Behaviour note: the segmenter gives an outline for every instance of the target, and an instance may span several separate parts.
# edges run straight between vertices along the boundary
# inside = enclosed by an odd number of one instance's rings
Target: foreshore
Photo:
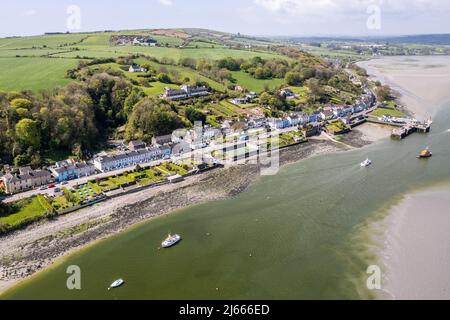
[[[57,260],[86,246],[128,229],[140,223],[146,222],[150,219],[170,213],[176,210],[207,202],[222,200],[234,197],[244,191],[259,178],[261,169],[259,165],[249,164],[220,169],[188,178],[185,182],[173,185],[168,185],[155,189],[151,189],[113,199],[102,204],[63,216],[51,221],[46,221],[0,238],[0,293],[52,264]],[[280,165],[282,166],[315,156],[348,150],[345,146],[333,142],[319,139],[312,139],[307,143],[283,149],[280,153]],[[360,134],[352,140],[357,145],[365,145],[371,142],[367,135]]]
[[[398,203],[387,209],[379,220],[373,223],[366,232],[370,234],[382,234],[374,240],[373,249],[380,265],[384,267],[383,284],[381,299],[450,299],[450,283],[448,273],[450,266],[450,240],[448,231],[450,227],[449,202],[450,189],[447,184],[405,194]],[[359,63],[373,78],[391,86],[401,94],[400,100],[416,117],[424,119],[436,114],[446,101],[450,99],[448,88],[450,84],[450,66],[448,57],[396,57],[378,59]]]

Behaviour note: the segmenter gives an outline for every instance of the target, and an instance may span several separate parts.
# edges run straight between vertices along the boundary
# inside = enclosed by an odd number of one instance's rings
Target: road
[[[4,203],[9,203],[39,195],[54,196],[56,188],[64,188],[62,187],[70,188],[87,183],[89,181],[108,177],[120,174],[133,169],[133,166],[112,171],[68,181],[66,185],[60,184],[55,184],[55,188],[43,190],[39,190],[39,188],[9,196],[4,199]],[[185,154],[178,158],[178,160],[196,159],[200,160],[211,155],[212,152],[225,148],[234,146],[237,142],[229,142],[231,143],[220,144],[193,151]],[[278,130],[273,132],[260,134],[258,138],[263,139],[278,134],[287,133],[298,129],[295,127]],[[157,166],[163,163],[173,161],[170,159],[168,160],[159,160],[147,163],[140,164],[141,167]]]
[[[84,184],[91,180],[100,179],[120,174],[133,169],[135,167],[128,167],[108,172],[90,176],[68,181],[66,185],[62,185],[61,183],[57,184],[55,188],[45,190],[39,190],[39,188],[24,192],[9,196],[7,196],[4,200],[5,203],[9,203],[17,201],[23,199],[39,195],[44,195],[53,196],[55,192],[56,187],[57,188],[61,188],[65,187],[70,189],[70,188],[75,186]],[[152,166],[157,166],[165,162],[169,162],[171,160],[159,160],[151,162],[139,164],[143,167]]]

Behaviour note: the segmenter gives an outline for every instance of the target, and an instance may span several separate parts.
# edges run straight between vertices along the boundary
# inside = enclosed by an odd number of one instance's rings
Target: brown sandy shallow
[[[408,110],[412,112],[418,119],[423,120],[435,115],[443,103],[450,99],[449,93],[450,83],[450,56],[428,56],[426,57],[387,57],[361,62],[357,64],[366,69],[372,77],[388,85],[401,94],[401,100]]]
[[[134,194],[123,196],[89,208],[29,227],[0,238],[0,292],[1,292],[50,265],[60,258],[97,241],[125,230],[137,224],[182,208],[211,201],[216,201],[234,197],[245,190],[259,178],[261,169],[260,165],[246,165],[221,169],[189,178],[180,184],[163,186],[157,189],[150,189]],[[318,155],[347,150],[346,148],[329,141],[313,139],[308,143],[284,149],[280,152],[280,165],[285,165]],[[369,143],[362,140],[364,136],[354,140],[363,145]]]
[[[450,186],[440,186],[434,188],[405,195],[398,204],[387,210],[379,220],[373,222],[365,232],[373,234],[382,234],[374,241],[380,265],[384,265],[385,273],[382,299],[450,299]],[[450,57],[445,56],[431,57],[391,57],[362,62],[360,66],[366,68],[372,77],[391,86],[401,94],[401,101],[418,119],[425,119],[436,114],[443,104],[450,100]]]
[[[414,193],[408,195],[396,206],[391,209],[385,223],[387,227],[385,234],[385,240],[382,251],[383,264],[386,271],[385,282],[385,298],[408,300],[427,299],[450,299],[450,240],[449,236],[450,224],[450,186],[447,186]]]

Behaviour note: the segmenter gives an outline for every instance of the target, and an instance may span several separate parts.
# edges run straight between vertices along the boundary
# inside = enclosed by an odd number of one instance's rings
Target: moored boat
[[[363,162],[361,163],[361,167],[367,167],[371,165],[372,165],[372,161],[368,158]]]
[[[429,158],[432,157],[433,154],[432,153],[429,149],[429,148],[424,149],[426,150],[421,151],[421,152],[418,157],[418,158],[423,159]]]
[[[122,279],[117,279],[119,280],[114,281],[108,289],[109,290],[113,289],[118,288],[124,284],[126,282]]]
[[[172,236],[172,235],[169,234],[167,238],[161,244],[163,248],[169,248],[175,245],[181,241],[181,236],[177,234]]]

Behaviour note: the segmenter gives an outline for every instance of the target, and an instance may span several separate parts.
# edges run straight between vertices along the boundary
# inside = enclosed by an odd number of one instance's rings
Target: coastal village
[[[78,162],[70,159],[58,162],[53,167],[33,169],[29,167],[14,169],[0,178],[0,186],[7,196],[4,202],[13,202],[24,198],[37,198],[51,214],[63,214],[81,209],[113,197],[168,183],[175,183],[183,181],[184,177],[215,168],[256,157],[268,152],[268,146],[283,148],[307,142],[310,137],[322,134],[329,138],[348,133],[354,128],[366,122],[394,126],[393,137],[403,138],[414,131],[428,132],[432,122],[421,123],[414,119],[384,116],[376,117],[369,115],[378,108],[383,108],[383,103],[378,102],[374,93],[365,84],[361,97],[352,105],[330,105],[312,113],[298,112],[291,112],[280,118],[255,116],[239,121],[223,121],[220,127],[198,124],[192,130],[176,130],[170,135],[154,137],[150,144],[139,140],[116,143],[114,151],[101,152],[88,161]],[[170,101],[177,101],[212,95],[212,89],[205,86],[182,85],[179,89],[167,88],[160,98]],[[255,92],[250,92],[239,98],[230,99],[230,103],[237,105],[255,102],[258,96]],[[290,88],[284,88],[279,91],[286,99],[295,99],[296,95]],[[129,72],[146,72],[142,67],[131,65]],[[360,84],[359,80],[353,76],[352,81]]]

